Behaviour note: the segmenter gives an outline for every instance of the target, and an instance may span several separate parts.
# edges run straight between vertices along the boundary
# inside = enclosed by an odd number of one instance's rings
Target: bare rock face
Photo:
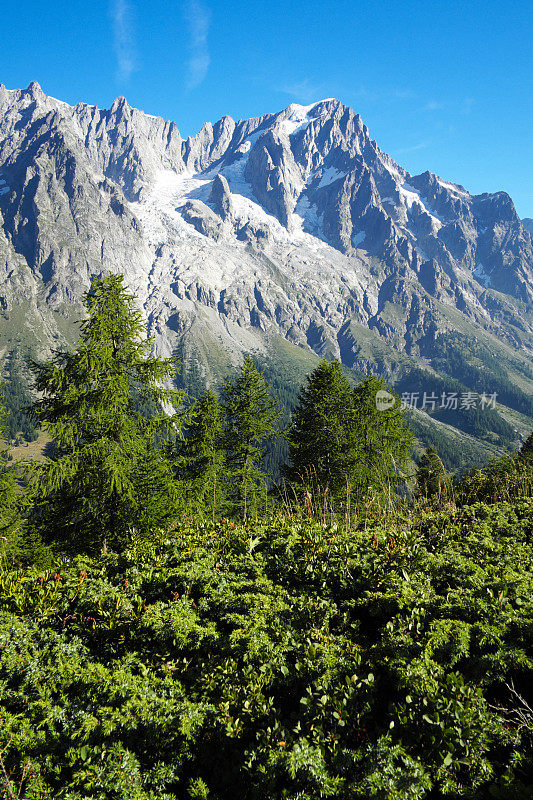
[[[210,196],[210,203],[218,215],[225,221],[232,217],[232,212],[231,193],[227,179],[222,174],[217,174],[213,180]]]
[[[236,122],[227,116],[184,141],[175,123],[145,114],[119,97],[108,111],[82,103],[73,107],[47,96],[35,82],[26,89],[10,91],[0,85],[0,299],[0,347],[7,352],[18,337],[43,351],[72,336],[71,323],[93,276],[107,270],[123,272],[139,297],[158,351],[169,354],[185,343],[221,364],[237,360],[248,350],[267,351],[275,337],[355,365],[380,368],[383,351],[391,363],[408,356],[430,366],[440,337],[454,331],[497,349],[503,359],[524,361],[523,374],[530,374],[533,337],[533,244],[531,220],[520,220],[507,193],[473,195],[429,172],[412,176],[377,147],[358,114],[333,98],[306,106],[293,104],[279,113]],[[17,316],[16,307],[23,302],[25,311]],[[211,370],[206,356],[202,369]]]
[[[269,237],[269,231],[268,226],[260,223],[253,223],[249,221],[237,231],[237,237],[239,240],[247,243],[258,249],[263,249],[267,244]]]
[[[231,142],[235,127],[235,123],[231,117],[225,116],[213,126],[210,122],[206,123],[195,137],[189,137],[182,148],[182,155],[185,163],[191,171],[200,172],[224,155]]]
[[[277,218],[283,226],[289,228],[292,214],[295,208],[297,199],[303,187],[303,182],[299,168],[296,163],[291,149],[277,131],[275,129],[266,131],[256,142],[252,148],[246,165],[245,176],[260,204]]]
[[[200,200],[190,200],[183,206],[182,213],[183,218],[192,225],[198,232],[214,241],[218,241],[221,237],[223,232],[222,222],[212,210],[204,203]]]

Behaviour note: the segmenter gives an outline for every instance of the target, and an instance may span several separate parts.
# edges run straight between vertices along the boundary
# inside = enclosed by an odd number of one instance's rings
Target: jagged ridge
[[[175,124],[132,108],[119,97],[108,111],[82,103],[73,107],[47,96],[35,81],[25,90],[0,89],[0,268],[3,274],[1,305],[5,323],[1,344],[8,351],[21,338],[39,352],[75,335],[68,325],[93,274],[109,269],[124,272],[140,299],[159,352],[168,353],[186,345],[195,352],[207,380],[250,349],[269,354],[276,337],[319,354],[337,356],[353,368],[391,370],[410,362],[431,367],[443,337],[455,332],[482,342],[500,356],[510,378],[527,390],[531,378],[533,273],[533,245],[528,220],[521,222],[507,193],[473,195],[429,172],[412,176],[377,147],[358,114],[333,98],[303,107],[295,104],[278,113],[236,122],[227,115],[213,125],[207,122],[196,136],[183,140]]]

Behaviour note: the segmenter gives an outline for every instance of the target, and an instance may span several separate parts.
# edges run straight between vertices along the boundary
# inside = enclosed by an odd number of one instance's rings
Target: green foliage
[[[290,438],[289,463],[284,472],[290,483],[327,488],[334,498],[346,490],[346,483],[352,479],[357,456],[356,447],[356,424],[352,390],[339,362],[322,360],[308,377],[301,389],[297,405],[294,412]]]
[[[498,459],[494,459],[482,469],[473,469],[467,472],[458,483],[454,492],[456,500],[459,504],[470,503],[478,501],[491,503],[503,500],[509,501],[521,497],[533,497],[533,462],[522,452],[518,454],[506,455]]]
[[[22,501],[13,468],[8,462],[9,450],[5,448],[0,448],[0,565],[19,563],[24,562],[28,559],[32,562],[39,560],[37,551],[33,552],[28,541],[24,542],[25,532],[21,510]],[[0,396],[0,439],[5,439],[7,426],[8,414]]]
[[[302,388],[294,416],[290,439],[290,463],[285,473],[290,482],[309,486],[314,484],[328,489],[334,499],[346,496],[348,486],[356,500],[364,500],[370,491],[391,494],[401,477],[401,471],[406,465],[414,439],[406,424],[404,412],[400,411],[398,398],[388,392],[385,382],[374,376],[367,377],[353,391],[338,362],[322,361],[309,377],[306,385]],[[392,404],[387,408],[378,407],[379,392],[390,399]]]
[[[374,376],[369,376],[353,390],[357,438],[358,457],[355,478],[355,487],[360,497],[365,497],[370,489],[390,495],[395,488],[404,482],[406,476],[405,472],[414,442],[414,437],[407,424],[405,412],[400,409],[399,397],[389,391],[385,381]],[[378,403],[380,392],[391,404],[381,408]]]
[[[520,450],[520,458],[524,461],[528,462],[533,460],[533,432],[532,432],[522,446]]]
[[[223,406],[225,418],[224,446],[226,451],[229,508],[233,514],[243,517],[245,521],[252,514],[256,513],[266,498],[266,482],[264,472],[259,468],[265,452],[265,442],[281,434],[278,425],[281,413],[277,400],[271,396],[268,385],[263,376],[257,369],[252,358],[247,356],[235,379],[226,381],[223,390]]]
[[[27,386],[21,377],[22,366],[18,351],[14,351],[11,355],[3,388],[3,397],[4,405],[8,413],[5,423],[5,436],[10,441],[16,441],[20,436],[27,441],[34,441],[38,434],[35,423],[28,410],[32,403],[32,399],[28,391]]]
[[[438,452],[447,470],[458,475],[477,464],[485,464],[496,448],[514,450],[518,443],[518,435],[513,425],[502,416],[499,408],[482,407],[468,408],[446,409],[439,408],[441,393],[457,392],[459,397],[466,391],[497,393],[497,402],[533,417],[533,405],[528,394],[513,384],[496,354],[490,352],[487,346],[460,334],[447,333],[439,335],[428,355],[434,358],[440,373],[431,372],[405,365],[401,368],[401,375],[392,385],[397,394],[419,392],[419,406],[425,390],[430,396],[432,392],[439,398],[435,410],[427,409],[428,415],[408,414],[410,427],[424,448],[433,446]],[[316,364],[316,357],[305,351],[274,339],[266,355],[254,354],[254,361],[269,383],[273,394],[278,398],[282,411],[281,426],[288,427],[293,410],[297,406],[299,386]],[[178,377],[180,387],[186,389],[190,396],[199,397],[206,389],[206,376],[200,368],[200,361],[193,349],[186,358],[183,344],[177,348],[184,365]],[[283,466],[288,460],[288,441],[282,437],[266,442],[266,452],[263,465],[275,484],[279,484],[283,474]],[[399,366],[378,359],[375,365],[377,374],[390,379]],[[512,364],[513,369],[528,379],[533,376],[517,358]],[[362,376],[344,367],[349,380],[360,380]],[[431,419],[451,425],[456,431],[432,423]],[[457,431],[462,431],[470,435],[458,439]]]
[[[174,375],[174,361],[159,359],[149,354],[151,342],[143,338],[144,327],[133,297],[126,292],[121,275],[96,280],[86,299],[88,316],[82,325],[80,344],[75,352],[57,352],[52,361],[34,366],[36,388],[42,398],[35,405],[36,417],[57,445],[55,458],[36,468],[32,484],[34,503],[32,525],[60,549],[93,550],[108,545],[114,548],[122,547],[134,529],[148,532],[167,524],[175,505],[175,488],[170,464],[163,456],[160,443],[175,432],[176,416],[145,414],[141,407],[159,408],[176,400],[176,392],[162,388],[162,384]]]
[[[264,375],[269,384],[271,392],[278,399],[281,410],[280,427],[286,431],[290,426],[292,413],[297,403],[301,385],[305,380],[308,373],[316,364],[318,360],[316,356],[301,349],[291,345],[292,350],[288,353],[283,349],[272,348],[266,355],[254,354],[254,360],[258,368]],[[283,465],[287,463],[289,454],[289,443],[286,437],[279,437],[266,443],[266,452],[263,463],[266,474],[270,477],[273,485],[279,485],[283,477]],[[294,354],[297,350],[298,357]]]
[[[184,524],[158,542],[135,539],[123,554],[58,563],[55,571],[0,573],[0,670],[1,702],[0,753],[5,770],[17,781],[26,767],[25,796],[34,800],[99,800],[110,798],[181,800],[190,798],[298,800],[372,798],[379,800],[525,798],[533,792],[532,733],[533,609],[532,500],[490,506],[478,503],[460,510],[405,517],[392,526],[370,521],[352,530],[279,517],[251,527],[223,523]]]
[[[198,398],[204,394],[206,389],[206,382],[201,365],[198,359],[194,358],[186,358],[186,351],[184,345],[182,344],[175,350],[176,360],[183,365],[176,377],[176,386],[188,396],[194,398]]]
[[[183,486],[183,492],[188,496],[190,509],[198,513],[208,513],[213,517],[220,514],[223,507],[225,492],[225,456],[222,446],[224,419],[222,410],[215,394],[209,390],[194,403],[190,420],[186,427],[184,440],[178,445],[178,474]]]
[[[533,796],[533,590],[533,467],[531,436],[519,452],[466,475],[452,490],[439,455],[430,448],[421,457],[417,475],[418,493],[435,501],[412,508],[389,501],[404,479],[414,439],[396,396],[374,375],[352,388],[338,362],[321,362],[301,389],[295,415],[287,476],[293,483],[346,501],[343,527],[312,514],[266,516],[265,446],[280,436],[281,409],[251,356],[224,386],[222,408],[212,391],[196,400],[182,440],[175,442],[183,416],[162,414],[180,395],[161,387],[173,377],[176,362],[152,357],[139,312],[119,276],[98,279],[87,297],[88,314],[76,353],[59,352],[47,364],[35,365],[38,419],[54,440],[54,455],[32,475],[29,526],[21,524],[21,491],[7,467],[7,452],[0,451],[0,741],[0,780],[5,796],[39,800],[210,800],[314,800],[318,798],[396,800],[521,799]],[[55,555],[43,549],[40,534],[55,545]],[[217,518],[223,509],[245,524]],[[175,470],[185,501],[177,497]]]
[[[417,493],[419,497],[430,499],[443,500],[450,496],[451,490],[451,483],[448,475],[439,456],[434,448],[430,447],[424,451],[419,461],[417,468],[416,477]]]

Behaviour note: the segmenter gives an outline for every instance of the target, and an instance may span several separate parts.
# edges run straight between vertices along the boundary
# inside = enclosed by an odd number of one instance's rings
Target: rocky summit
[[[265,363],[297,365],[304,371],[316,356],[336,357],[358,372],[377,372],[397,381],[413,370],[459,379],[468,390],[506,387],[522,399],[503,400],[502,410],[517,431],[526,430],[533,385],[533,237],[531,220],[520,220],[508,193],[475,194],[428,171],[412,176],[376,145],[358,113],[332,98],[306,106],[293,104],[278,113],[237,121],[228,116],[203,126],[196,136],[183,139],[176,124],[133,108],[120,96],[107,111],[82,102],[73,106],[47,96],[35,81],[22,91],[0,87],[0,269],[2,273],[0,343],[4,356],[23,346],[38,357],[74,340],[81,299],[95,273],[122,271],[139,299],[158,354],[182,353],[185,377],[193,368],[204,383],[214,383],[247,352],[256,353]]]

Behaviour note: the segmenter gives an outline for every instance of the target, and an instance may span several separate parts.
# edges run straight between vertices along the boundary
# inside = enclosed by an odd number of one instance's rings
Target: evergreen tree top
[[[348,483],[362,495],[372,486],[387,487],[396,482],[399,471],[407,461],[413,438],[405,422],[405,415],[400,409],[399,398],[388,390],[385,382],[374,376],[369,376],[353,389],[343,371],[341,364],[324,360],[313,370],[301,390],[293,418],[293,424],[290,436],[290,464],[285,467],[285,476],[294,483],[314,483],[336,495],[345,493]],[[385,399],[385,406],[379,403],[378,399]]]
[[[246,356],[237,377],[233,381],[227,378],[223,387],[223,397],[226,420],[227,438],[229,449],[234,449],[234,444],[238,445],[237,450],[244,441],[252,449],[259,449],[264,440],[276,434],[279,435],[278,425],[282,412],[277,401],[270,393],[268,385],[264,378],[263,374],[259,372],[251,356]]]
[[[80,342],[75,352],[56,352],[53,359],[43,364],[34,364],[35,385],[42,398],[35,403],[36,416],[57,445],[57,457],[36,468],[33,479],[33,494],[39,500],[35,507],[35,522],[43,521],[43,529],[48,540],[59,536],[64,542],[73,541],[78,548],[80,534],[84,540],[83,547],[120,546],[134,527],[145,531],[164,524],[172,510],[175,492],[172,470],[161,449],[161,443],[175,437],[181,419],[177,413],[170,415],[164,412],[179,399],[179,393],[162,385],[173,378],[176,367],[174,359],[160,359],[150,353],[151,341],[144,337],[144,325],[134,297],[126,290],[122,276],[111,275],[95,280],[86,300],[88,315],[81,327]]]
[[[82,322],[80,340],[75,352],[56,351],[52,359],[44,364],[34,363],[35,387],[42,397],[35,405],[35,412],[39,420],[62,448],[68,448],[81,441],[117,437],[119,428],[124,431],[134,423],[154,428],[161,424],[168,426],[169,420],[166,415],[154,415],[148,420],[139,409],[139,404],[149,403],[157,408],[176,405],[182,397],[174,390],[162,385],[173,377],[177,367],[174,359],[161,359],[151,354],[152,341],[144,336],[144,324],[134,296],[125,289],[123,277],[118,274],[95,279],[90,291],[86,294],[87,318]]]

